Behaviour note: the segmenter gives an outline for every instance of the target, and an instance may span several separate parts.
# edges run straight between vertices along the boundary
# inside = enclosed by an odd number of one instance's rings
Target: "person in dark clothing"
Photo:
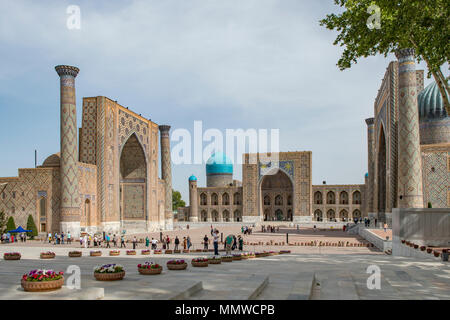
[[[237,247],[237,240],[236,236],[233,235],[233,242],[231,250],[235,250]]]
[[[203,239],[204,246],[204,250],[208,250],[208,243],[209,239],[206,234],[205,237]]]
[[[175,246],[175,250],[179,250],[178,247],[180,242],[178,237],[176,236],[175,240],[174,241]]]

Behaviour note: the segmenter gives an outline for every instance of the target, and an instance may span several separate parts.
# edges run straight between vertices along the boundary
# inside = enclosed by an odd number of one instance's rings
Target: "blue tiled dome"
[[[220,152],[216,152],[209,158],[206,164],[206,174],[232,174],[233,172],[233,166],[232,162],[224,153]]]
[[[445,110],[442,97],[438,86],[436,82],[433,82],[424,89],[419,93],[418,98],[419,118],[424,119],[443,118],[447,116],[446,110]]]
[[[192,174],[189,178],[189,181],[197,181],[197,177],[193,175]]]
[[[370,176],[369,175],[367,172],[365,175],[366,178]]]

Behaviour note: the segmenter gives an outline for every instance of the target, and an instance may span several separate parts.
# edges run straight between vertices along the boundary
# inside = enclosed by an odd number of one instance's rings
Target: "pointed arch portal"
[[[122,150],[120,157],[120,212],[121,220],[136,219],[145,219],[146,204],[147,176],[147,162],[143,148],[135,134],[134,134],[129,137]]]

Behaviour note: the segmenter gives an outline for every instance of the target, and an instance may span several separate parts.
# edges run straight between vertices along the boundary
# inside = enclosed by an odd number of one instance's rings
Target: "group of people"
[[[17,242],[17,236],[8,232],[7,233],[3,233],[1,237],[1,242],[4,243],[8,243]],[[22,237],[22,233],[20,236],[20,240],[23,241]]]
[[[272,233],[279,232],[279,227],[272,226],[268,225],[269,226],[262,225],[261,227],[261,231],[264,232],[268,232]]]
[[[252,233],[252,228],[251,228],[247,226],[242,226],[241,228],[241,232],[245,235],[251,235]]]
[[[65,244],[65,238],[67,244],[71,244],[72,240],[72,237],[70,232],[69,232],[66,234],[64,234],[64,232],[59,233],[59,235],[56,231],[52,236],[52,233],[50,231],[47,236],[48,243],[51,244],[52,242],[55,244]]]

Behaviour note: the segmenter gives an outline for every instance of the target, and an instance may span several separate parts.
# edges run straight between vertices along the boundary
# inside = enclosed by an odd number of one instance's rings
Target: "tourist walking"
[[[137,244],[137,240],[136,236],[134,236],[133,241],[133,250],[136,249]]]
[[[113,240],[113,246],[116,247],[117,247],[117,239],[115,233],[113,236],[112,242]]]
[[[230,255],[231,253],[231,246],[233,241],[233,237],[232,235],[228,235],[225,240],[225,244],[226,244],[225,248],[226,252],[226,255]]]
[[[183,249],[186,250],[187,248],[187,241],[186,237],[183,237]]]
[[[386,222],[384,225],[384,231],[386,234],[388,226]]]
[[[178,248],[179,245],[179,241],[180,242],[178,237],[177,235],[174,241],[175,246],[175,250],[179,250],[179,246]]]
[[[67,242],[70,246],[72,240],[71,237],[71,235],[70,230],[67,235]]]
[[[106,242],[106,248],[110,248],[110,236],[108,234],[105,236]]]
[[[233,235],[233,241],[232,248],[230,249],[235,250],[237,247],[237,239],[235,235]]]
[[[209,239],[205,233],[204,239],[203,237],[204,250],[208,250],[208,247]]]
[[[218,249],[219,232],[220,231],[216,230],[213,237],[214,237],[213,244],[214,242],[214,254],[217,255],[219,254]]]
[[[121,235],[121,248],[124,247],[126,248],[125,239],[123,235]]]
[[[148,235],[145,240],[145,245],[148,249],[150,241],[148,237]]]
[[[157,249],[157,243],[158,243],[157,239],[152,238],[152,242],[151,240],[152,244],[152,249],[155,250]]]
[[[239,245],[239,251],[243,251],[243,239],[240,235],[239,237],[239,241],[238,239]]]
[[[171,240],[167,234],[166,239],[167,250],[170,250],[170,244]]]

